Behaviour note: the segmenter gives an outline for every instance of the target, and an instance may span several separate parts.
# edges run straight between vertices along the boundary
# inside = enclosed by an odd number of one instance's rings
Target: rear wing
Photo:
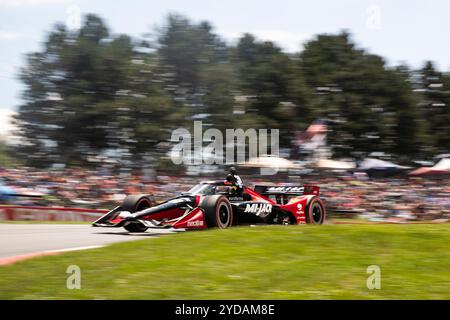
[[[254,190],[262,195],[266,196],[273,195],[290,195],[294,196],[307,195],[314,195],[318,196],[320,191],[320,187],[314,185],[292,186],[284,186],[262,185],[255,185]]]

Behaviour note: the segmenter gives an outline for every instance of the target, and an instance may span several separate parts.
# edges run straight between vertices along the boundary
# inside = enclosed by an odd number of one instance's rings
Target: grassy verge
[[[436,225],[356,225],[288,226],[238,227],[227,230],[214,230],[168,235],[163,237],[116,244],[100,249],[68,253],[24,261],[11,266],[0,267],[0,299],[81,299],[248,299],[417,299],[450,299],[450,224]],[[66,270],[69,265],[78,265],[81,269],[81,290],[66,289]],[[378,265],[381,269],[381,290],[368,290],[366,284],[368,275],[366,271],[369,265]]]

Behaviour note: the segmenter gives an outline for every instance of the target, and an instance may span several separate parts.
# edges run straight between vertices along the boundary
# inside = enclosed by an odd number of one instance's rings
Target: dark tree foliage
[[[375,151],[387,152],[407,161],[414,157],[425,158],[431,155],[450,151],[450,76],[435,69],[430,61],[419,71],[409,70],[406,66],[388,67],[383,58],[356,47],[348,33],[319,35],[307,43],[298,54],[287,54],[271,41],[260,41],[250,34],[244,34],[235,45],[229,45],[216,33],[208,22],[195,23],[180,15],[170,15],[159,33],[156,43],[148,43],[125,35],[112,34],[99,16],[87,15],[80,31],[70,31],[57,24],[48,35],[41,51],[27,54],[27,62],[20,75],[26,87],[16,120],[22,137],[19,153],[32,165],[47,165],[52,163],[85,164],[96,156],[110,156],[134,161],[150,155],[160,157],[168,151],[160,146],[170,138],[170,131],[181,126],[190,127],[195,119],[203,120],[204,125],[220,128],[279,128],[282,147],[291,147],[292,139],[297,131],[305,130],[310,123],[318,118],[327,120],[329,130],[328,139],[335,157],[362,155]]]
[[[234,63],[237,67],[240,91],[247,101],[245,109],[247,116],[242,118],[244,126],[260,128],[280,128],[280,137],[282,146],[289,146],[296,130],[304,128],[311,119],[309,107],[310,97],[303,81],[300,69],[292,59],[271,41],[260,42],[250,34],[245,34],[239,41],[234,51]]]
[[[300,54],[299,62],[307,84],[315,94],[313,112],[315,116],[329,120],[331,131],[329,139],[336,155],[350,156],[357,152],[368,153],[374,151],[382,151],[400,155],[414,154],[420,143],[422,136],[417,101],[413,93],[408,71],[400,69],[393,70],[386,67],[384,60],[378,56],[370,54],[355,47],[347,33],[342,33],[338,35],[321,35],[306,44],[304,49]]]
[[[425,123],[430,143],[428,144],[433,153],[448,153],[450,149],[450,75],[437,71],[432,62],[428,61],[422,69],[416,72],[417,80],[417,87],[416,91],[420,97],[422,114],[421,112],[422,121]]]
[[[41,52],[32,53],[27,56],[27,65],[21,72],[20,76],[26,87],[23,97],[25,103],[20,106],[16,122],[22,130],[24,144],[22,150],[31,164],[58,162],[73,164],[84,164],[91,156],[97,156],[109,150],[112,155],[127,152],[136,155],[148,150],[161,138],[162,132],[159,125],[170,111],[171,103],[169,97],[163,89],[157,75],[152,72],[156,65],[158,59],[151,54],[140,54],[131,38],[125,35],[111,35],[101,19],[93,15],[88,15],[82,28],[77,32],[70,32],[58,24],[49,35]]]

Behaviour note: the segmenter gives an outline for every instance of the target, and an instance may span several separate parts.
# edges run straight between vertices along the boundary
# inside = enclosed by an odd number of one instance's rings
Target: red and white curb
[[[0,266],[3,266],[13,264],[17,262],[33,258],[38,257],[53,255],[59,254],[61,253],[75,251],[93,249],[104,247],[106,245],[94,245],[90,246],[84,246],[68,248],[63,249],[49,250],[31,253],[0,258]]]

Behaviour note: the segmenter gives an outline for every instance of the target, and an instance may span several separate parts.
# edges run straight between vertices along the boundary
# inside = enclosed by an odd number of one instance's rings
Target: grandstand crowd
[[[52,170],[40,170],[28,168],[0,169],[0,183],[16,193],[25,194],[41,195],[40,199],[23,197],[11,198],[7,201],[16,204],[95,208],[110,208],[122,200],[126,194],[141,193],[152,194],[160,201],[188,190],[193,185],[202,180],[207,180],[212,177],[184,176],[186,177],[158,176],[151,172],[146,174],[135,174],[131,171],[118,173],[105,169],[96,170],[76,169]],[[326,201],[328,212],[334,216],[355,217],[377,221],[405,222],[419,220],[442,221],[450,221],[450,178],[411,178],[407,177],[371,178],[366,175],[342,174],[330,176],[306,176],[301,179],[301,183],[312,183],[321,187],[321,197]],[[244,176],[244,182],[251,187],[253,183],[275,182],[272,176],[269,182],[257,176]],[[277,182],[286,182],[285,177]]]

